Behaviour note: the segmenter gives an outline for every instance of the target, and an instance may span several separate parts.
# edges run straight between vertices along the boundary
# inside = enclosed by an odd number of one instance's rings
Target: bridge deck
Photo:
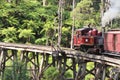
[[[70,57],[78,58],[91,61],[96,62],[97,62],[101,63],[106,64],[117,67],[120,67],[120,58],[113,58],[103,55],[88,54],[83,53],[83,52],[68,48],[65,48],[57,49],[57,47],[45,46],[38,45],[24,44],[20,44],[10,43],[6,43],[0,42],[0,48],[5,49],[20,50],[33,52],[37,52],[42,54],[43,53],[53,54],[51,53],[56,52],[56,55],[58,51],[59,53],[61,50],[64,51],[67,56]]]

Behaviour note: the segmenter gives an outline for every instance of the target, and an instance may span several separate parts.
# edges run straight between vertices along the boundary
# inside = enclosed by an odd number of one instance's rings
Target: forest
[[[101,29],[101,14],[102,6],[104,2],[102,4],[102,0],[0,0],[0,41],[3,42],[18,43],[27,44],[46,45],[52,45],[50,44],[56,45],[58,44],[63,47],[69,47],[69,49],[71,45],[71,41],[72,29],[74,30],[89,25],[87,24],[91,24],[91,26],[99,29],[100,31]],[[50,78],[48,75],[51,74],[51,70],[55,72],[55,68],[52,67],[49,71],[45,73],[47,75],[43,76],[47,78],[44,80],[53,80],[53,77]],[[119,26],[118,22],[120,21],[117,19],[115,20],[114,19],[112,23],[113,27],[115,27]],[[29,80],[27,76],[25,75],[22,76],[26,78],[24,79],[15,79],[18,80]],[[54,74],[52,74],[54,76],[58,74],[57,70]],[[71,76],[71,74],[69,73],[65,75],[67,76]],[[8,74],[5,80],[10,80],[12,79],[8,79]],[[111,25],[106,25],[109,26]]]
[[[57,44],[58,38],[58,34],[59,18],[58,16],[60,11],[62,11],[62,20],[61,37],[62,35],[61,42],[61,46],[68,47],[70,47],[71,36],[73,23],[73,15],[75,18],[75,29],[80,28],[90,23],[94,26],[96,27],[100,27],[100,0],[76,0],[75,3],[75,7],[73,11],[73,2],[74,1],[70,0],[63,1],[61,5],[62,5],[61,10],[59,10],[59,1],[57,0],[1,0],[0,3],[0,41],[4,42],[21,43],[28,43],[42,45],[49,45],[49,43],[53,42],[53,44]]]

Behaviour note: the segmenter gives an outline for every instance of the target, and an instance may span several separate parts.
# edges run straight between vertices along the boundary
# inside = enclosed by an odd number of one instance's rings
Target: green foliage
[[[94,67],[94,62],[90,62],[88,63],[87,64],[87,68],[88,70],[92,70]]]
[[[93,0],[81,0],[80,3],[79,2],[74,10],[73,10],[71,15],[75,17],[76,22],[76,26],[80,25],[79,26],[87,25],[91,23],[91,24],[96,25],[101,24],[99,23],[100,19],[100,14],[97,13],[100,13],[98,9],[97,11],[96,9],[93,4],[94,4]],[[99,5],[100,4],[96,5],[99,6]]]
[[[42,29],[41,33],[44,32],[47,36],[51,37],[54,33],[54,23],[51,21],[47,21],[45,25],[44,26],[43,31]]]
[[[12,66],[14,67],[6,69],[5,70],[4,75],[4,79],[2,80],[30,80],[29,76],[27,74],[27,70],[25,66],[22,62],[16,62],[18,61],[14,62]]]
[[[58,71],[59,70],[54,67],[49,67],[44,73],[43,79],[41,80],[60,80],[60,72]],[[65,78],[69,78],[73,75],[69,72],[71,71],[67,71],[64,76]]]
[[[44,79],[41,80],[51,80],[58,79],[59,73],[59,72],[55,67],[51,67],[47,69],[44,73]]]
[[[46,39],[47,38],[39,38],[35,40],[35,44],[38,44],[45,45]]]
[[[54,18],[55,16],[56,18],[57,10],[57,6],[55,5],[50,5],[43,7],[40,2],[39,2],[36,0],[21,0],[21,1],[18,6],[14,3],[9,3],[5,1],[4,2],[3,0],[4,4],[0,5],[0,28],[3,30],[9,27],[13,27],[13,25],[15,29],[16,27],[17,34],[18,36],[14,39],[16,40],[12,39],[11,40],[11,35],[9,40],[7,36],[7,38],[6,39],[6,35],[5,33],[4,35],[2,31],[2,35],[1,41],[10,42],[24,42],[22,43],[29,42],[36,43],[35,41],[37,40],[38,43],[38,40],[36,39],[40,39],[39,40],[39,43],[43,43],[43,40],[47,37],[45,36],[50,36],[46,34],[49,34],[52,30],[53,32]],[[32,41],[30,40],[31,38],[32,40]]]
[[[3,41],[6,42],[16,42],[17,40],[17,33],[16,28],[12,27],[7,27],[9,28],[5,28],[1,30],[1,34],[4,38]]]
[[[67,71],[64,75],[65,78],[71,78],[72,76],[72,72],[71,71]]]
[[[54,0],[47,1],[47,6],[42,6],[41,1],[37,0],[21,0],[19,4],[16,4],[15,1],[9,3],[5,1],[2,1],[5,3],[0,6],[0,27],[3,31],[4,27],[5,29],[9,27],[13,27],[15,28],[17,33],[14,34],[18,35],[18,36],[14,38],[11,38],[11,36],[7,37],[6,36],[2,34],[1,39],[1,41],[10,42],[14,42],[27,43],[25,42],[40,44],[45,44],[52,41],[54,37],[54,41],[56,44],[57,40],[57,36],[58,36],[56,32],[57,32],[58,22],[58,13],[57,15],[58,4],[57,6],[58,1],[54,1]],[[63,14],[63,26],[67,29],[68,27],[68,30],[66,31],[70,30],[70,26],[72,25],[72,19],[70,17],[70,12],[68,11],[64,11]],[[66,37],[70,36],[70,32],[66,32],[63,29],[63,36],[65,39],[63,39],[63,45],[66,45],[66,43],[64,43],[66,39],[65,36]],[[67,40],[70,40],[70,39],[67,38]],[[66,41],[68,42],[70,41]]]
[[[94,62],[91,62],[87,63],[87,70],[89,70],[89,71],[93,69],[94,67]],[[90,74],[87,74],[89,75],[86,75],[85,80],[87,80],[94,79],[94,75]]]
[[[10,18],[9,16],[6,20],[10,27],[11,26],[18,26],[19,22],[18,22],[17,18],[16,18],[12,16]]]
[[[92,74],[88,74],[87,76],[86,74],[85,80],[91,80],[89,79],[94,80],[94,76]]]
[[[63,45],[61,46],[70,47],[70,41],[71,37],[69,36],[71,36],[70,32],[71,34],[71,30],[70,29],[72,28],[68,27],[70,28],[64,27],[62,29],[62,43]]]
[[[35,32],[34,34],[31,29],[25,29],[23,30],[19,30],[20,34],[19,33],[19,38],[21,38],[25,39],[26,42],[30,42],[31,38],[35,38],[34,37]]]

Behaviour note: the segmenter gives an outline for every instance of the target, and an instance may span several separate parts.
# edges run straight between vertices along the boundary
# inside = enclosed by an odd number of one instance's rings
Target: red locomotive
[[[74,37],[74,43],[73,41],[74,47],[75,49],[79,49],[83,51],[87,51],[92,50],[94,49],[95,51],[101,49],[99,48],[103,48],[103,42],[102,33],[100,32],[97,31],[99,30],[92,28],[83,28],[81,29],[77,29],[75,34]]]

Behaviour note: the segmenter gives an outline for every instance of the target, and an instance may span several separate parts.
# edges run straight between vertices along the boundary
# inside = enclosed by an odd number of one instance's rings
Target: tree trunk
[[[102,18],[103,18],[105,10],[106,11],[107,7],[106,7],[106,2],[107,0],[101,0],[102,5],[101,5],[101,22],[102,22]],[[101,25],[102,26],[102,35],[104,39],[104,32],[105,32],[105,27],[103,25]],[[102,24],[102,23],[101,23]]]
[[[8,0],[6,1],[10,3],[11,1],[12,0]]]
[[[104,14],[104,5],[105,7],[104,2],[105,4],[104,0],[101,0],[102,5],[101,6],[101,22]]]
[[[46,6],[46,0],[43,0],[43,6]]]
[[[15,0],[15,4],[19,4],[21,1],[22,0]]]
[[[62,0],[59,0],[59,4],[58,13],[58,21],[59,19],[58,26],[58,46],[60,46],[61,42],[62,30]]]
[[[73,14],[73,23],[72,28],[71,41],[71,50],[73,47],[73,37],[74,33],[75,21],[75,16]],[[75,0],[73,0],[73,11],[75,7]]]

